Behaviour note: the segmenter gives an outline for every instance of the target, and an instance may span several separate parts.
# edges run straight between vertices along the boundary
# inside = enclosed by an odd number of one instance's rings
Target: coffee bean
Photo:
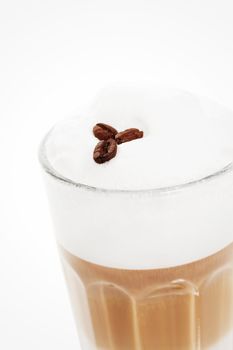
[[[106,162],[110,160],[116,156],[117,150],[117,144],[115,140],[113,139],[109,139],[107,140],[103,140],[98,143],[94,149],[93,158],[96,163],[101,164]]]
[[[114,128],[106,124],[102,123],[99,123],[94,126],[93,131],[94,136],[98,138],[100,140],[107,140],[111,138],[115,139],[114,138],[118,131]]]
[[[120,132],[116,134],[115,139],[117,143],[118,144],[119,144],[131,141],[136,139],[144,137],[143,136],[143,131],[138,130],[140,129],[133,128],[129,128],[131,129],[127,129],[124,131]]]

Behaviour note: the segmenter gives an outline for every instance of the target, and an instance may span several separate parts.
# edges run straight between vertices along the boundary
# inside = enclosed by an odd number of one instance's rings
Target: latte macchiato
[[[46,182],[57,240],[72,303],[82,350],[232,350],[233,344],[233,112],[209,99],[178,90],[159,88],[115,88],[103,90],[91,107],[82,112],[81,116],[63,122],[55,126],[42,143],[40,158],[45,171]]]

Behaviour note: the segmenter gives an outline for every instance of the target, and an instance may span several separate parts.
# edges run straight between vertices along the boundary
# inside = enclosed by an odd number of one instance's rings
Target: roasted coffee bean
[[[106,124],[102,123],[99,123],[94,126],[93,131],[94,136],[98,138],[100,140],[107,140],[111,138],[113,138],[114,140],[116,133],[117,135],[117,130],[110,126]]]
[[[115,139],[117,143],[118,144],[119,144],[132,141],[133,140],[138,139],[143,137],[143,131],[138,130],[140,129],[133,128],[129,128],[131,129],[127,129],[124,131],[120,132],[116,134]]]
[[[115,140],[113,139],[109,139],[107,140],[103,140],[98,143],[94,149],[93,158],[96,163],[101,164],[106,162],[110,160],[116,156],[117,150],[117,144]]]

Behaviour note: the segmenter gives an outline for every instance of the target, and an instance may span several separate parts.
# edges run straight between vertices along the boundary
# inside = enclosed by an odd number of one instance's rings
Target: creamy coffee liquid
[[[233,217],[233,174],[232,170],[233,148],[233,112],[208,99],[177,90],[158,88],[149,89],[135,88],[113,88],[102,91],[93,104],[78,117],[58,124],[49,134],[42,145],[41,161],[48,175],[46,179],[58,244],[60,248],[83,350],[231,350],[233,345]],[[93,126],[99,122],[110,124],[119,131],[129,128],[138,128],[144,131],[144,137],[118,146],[117,156],[109,162],[100,165],[93,162],[93,151],[97,141],[92,132]]]
[[[133,270],[113,269],[84,261],[72,255],[61,247],[64,269],[70,291],[71,299],[76,306],[75,315],[78,325],[82,323],[82,339],[89,339],[90,345],[86,349],[131,350],[168,350],[231,349],[232,345],[233,310],[233,243],[223,250],[204,259],[189,264],[167,269]]]

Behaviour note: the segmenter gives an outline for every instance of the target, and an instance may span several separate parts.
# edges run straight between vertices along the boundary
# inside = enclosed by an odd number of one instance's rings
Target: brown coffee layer
[[[85,261],[69,253],[61,247],[65,273],[73,302],[76,306],[75,313],[78,322],[84,330],[86,337],[92,337],[91,341],[95,343],[97,349],[110,350],[186,350],[207,349],[220,340],[224,335],[233,330],[233,243],[224,249],[204,259],[180,266],[170,268],[143,270],[133,270],[109,268]]]

